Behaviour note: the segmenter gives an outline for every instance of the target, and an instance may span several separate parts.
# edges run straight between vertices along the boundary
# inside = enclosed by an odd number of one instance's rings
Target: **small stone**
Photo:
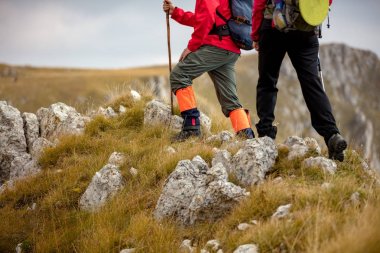
[[[184,240],[181,244],[179,248],[180,253],[192,253],[196,251],[196,250],[193,246],[192,248],[191,240],[185,239],[187,240]]]
[[[355,192],[351,195],[350,199],[351,203],[355,206],[361,205],[360,204],[360,194],[359,192]]]
[[[169,146],[170,147],[167,147],[165,151],[170,154],[173,154],[177,152],[173,147]]]
[[[237,248],[233,253],[258,253],[258,247],[254,244],[244,244],[246,245],[242,245]]]
[[[286,204],[288,205],[283,205],[278,207],[276,211],[272,216],[272,218],[278,218],[278,219],[286,217],[289,213],[290,211],[290,207],[291,209],[292,204]]]
[[[331,189],[333,185],[331,183],[325,182],[321,185],[321,188],[326,190]]]
[[[279,183],[283,182],[283,178],[281,177],[277,177],[273,179],[273,183],[275,184],[279,184]]]
[[[125,106],[121,105],[119,107],[119,113],[123,114],[126,113],[127,110]]]
[[[111,164],[116,166],[119,167],[125,163],[126,159],[125,155],[123,153],[117,152],[113,152],[110,156],[108,162],[108,164]]]
[[[259,224],[258,220],[251,220],[250,223],[254,225],[258,225]]]
[[[244,231],[252,227],[253,226],[247,223],[242,223],[238,225],[238,230],[243,231]]]
[[[133,90],[131,90],[131,93],[130,93],[133,100],[136,101],[140,101],[141,100],[141,96],[137,91]]]
[[[16,253],[22,253],[22,243],[18,243],[20,244],[17,244],[16,249]]]
[[[136,177],[138,174],[138,170],[133,167],[131,167],[129,173],[130,171],[130,174],[134,177]]]
[[[210,240],[206,243],[205,247],[208,249],[210,249],[214,251],[216,251],[221,248],[220,241],[215,239],[214,240]]]
[[[119,252],[121,253],[132,253],[136,252],[136,249],[135,248],[132,248],[128,249],[124,249]]]
[[[34,211],[36,209],[37,205],[36,203],[33,203],[32,206],[27,208],[28,211]]]

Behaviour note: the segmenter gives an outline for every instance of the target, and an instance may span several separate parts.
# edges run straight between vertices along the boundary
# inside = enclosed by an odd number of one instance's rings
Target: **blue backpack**
[[[251,50],[253,41],[251,37],[252,29],[252,18],[253,0],[229,0],[229,4],[231,12],[231,19],[226,19],[217,9],[216,11],[217,15],[225,21],[226,25],[219,26],[212,29],[213,34],[218,34],[220,37],[229,35],[238,47],[245,50]]]

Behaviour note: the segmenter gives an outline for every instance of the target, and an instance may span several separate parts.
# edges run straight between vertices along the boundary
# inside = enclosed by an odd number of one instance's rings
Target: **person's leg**
[[[251,123],[248,112],[243,109],[239,101],[237,94],[236,81],[235,68],[235,64],[240,55],[225,50],[215,49],[226,55],[226,63],[218,68],[210,71],[208,73],[213,82],[218,100],[220,104],[222,111],[225,116],[230,118],[233,128],[236,134],[244,138],[254,138],[254,134],[251,128]]]
[[[343,138],[337,138],[339,131],[336,125],[335,119],[333,115],[330,102],[323,88],[318,69],[318,60],[319,44],[317,36],[313,34],[301,32],[295,32],[288,34],[288,54],[294,67],[295,68],[300,82],[303,95],[311,116],[312,127],[322,136],[324,137],[325,141],[329,148],[331,158],[343,160],[343,151],[347,146],[347,144]],[[329,142],[332,136],[335,136],[336,143]]]
[[[259,121],[256,125],[259,137],[268,136],[275,139],[277,131],[276,127],[272,125],[275,118],[274,113],[277,97],[278,90],[276,86],[278,80],[281,64],[286,52],[285,45],[282,44],[284,34],[274,29],[270,30],[263,30],[260,36],[259,47],[259,78],[257,86],[256,108],[258,113]]]
[[[195,52],[188,55],[183,61],[179,62],[173,70],[170,76],[170,81],[172,92],[176,95],[182,117],[185,119],[181,133],[177,136],[176,140],[181,141],[193,135],[198,136],[200,135],[200,123],[199,118],[200,114],[197,108],[195,97],[192,87],[192,80],[198,77],[204,73],[220,67],[226,63],[227,55],[215,50],[215,48],[210,46],[203,46]]]

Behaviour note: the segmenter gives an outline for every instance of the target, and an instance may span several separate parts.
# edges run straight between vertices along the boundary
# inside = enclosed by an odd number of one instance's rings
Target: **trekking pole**
[[[166,13],[166,17],[167,31],[167,39],[168,49],[169,67],[169,72],[170,74],[172,70],[171,57],[171,51],[170,34],[170,28],[169,13],[169,9]],[[173,94],[170,87],[170,78],[169,81],[170,96],[171,100],[171,114],[174,115],[173,102]]]
[[[320,77],[320,78],[322,85],[323,91],[325,91],[325,88],[323,76],[321,65],[320,57],[318,53],[318,69]]]

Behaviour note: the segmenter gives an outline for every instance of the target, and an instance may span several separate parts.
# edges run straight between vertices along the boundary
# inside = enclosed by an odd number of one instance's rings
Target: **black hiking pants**
[[[259,45],[259,78],[257,86],[257,97],[256,104],[259,120],[258,124],[256,125],[259,136],[269,136],[273,138],[276,136],[276,128],[272,126],[273,122],[275,118],[274,113],[278,90],[276,86],[278,80],[281,64],[286,53],[287,53],[296,71],[301,87],[303,96],[311,116],[311,122],[313,127],[320,135],[324,137],[326,143],[332,135],[339,132],[332,111],[330,102],[322,86],[318,70],[318,62],[319,42],[317,36],[314,32],[309,32],[291,31],[286,34],[275,29],[266,29],[261,31]]]

